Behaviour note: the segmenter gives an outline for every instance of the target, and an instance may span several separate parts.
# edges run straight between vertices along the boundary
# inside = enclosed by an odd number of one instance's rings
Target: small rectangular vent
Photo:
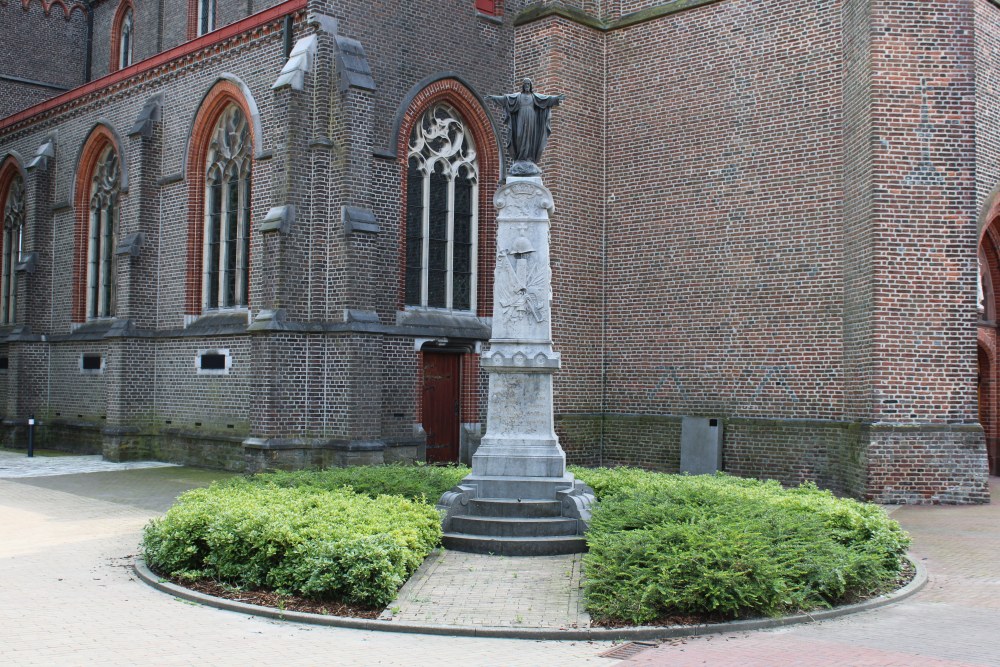
[[[197,351],[195,359],[195,366],[198,374],[219,375],[229,374],[232,361],[229,349],[201,349]]]
[[[201,355],[201,370],[224,370],[226,366],[225,362],[226,360],[225,355],[214,353],[208,353]]]
[[[103,364],[103,360],[101,355],[97,354],[83,354],[81,360],[81,369],[85,371],[101,371]]]

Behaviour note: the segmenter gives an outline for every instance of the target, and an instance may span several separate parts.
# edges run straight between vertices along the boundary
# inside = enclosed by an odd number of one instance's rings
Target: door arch
[[[994,204],[981,232],[977,256],[977,309],[978,313],[977,334],[977,367],[978,417],[985,434],[990,475],[1000,475],[1000,390],[1000,369],[998,365],[1000,346],[997,324],[998,303],[994,285],[1000,283],[1000,207]]]

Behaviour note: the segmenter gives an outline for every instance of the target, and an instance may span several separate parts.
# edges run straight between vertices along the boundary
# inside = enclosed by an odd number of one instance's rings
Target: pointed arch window
[[[135,25],[133,0],[121,0],[112,24],[111,41],[111,54],[109,68],[111,73],[131,66],[134,62]]]
[[[130,7],[126,11],[122,19],[119,31],[119,64],[119,69],[123,69],[129,67],[133,62],[133,47],[134,25],[133,11]]]
[[[4,325],[16,322],[16,303],[17,281],[16,266],[21,256],[24,221],[24,184],[20,175],[15,175],[9,185],[3,208],[2,280],[0,278],[0,307],[2,311],[0,319]]]
[[[251,145],[248,121],[239,106],[231,103],[222,113],[215,127],[207,155],[206,175],[202,294],[204,309],[243,307],[248,305],[249,238],[251,177]]]
[[[475,311],[479,173],[475,143],[459,115],[449,104],[439,103],[428,109],[414,127],[409,140],[406,186],[406,248],[405,305],[468,311]]]
[[[120,170],[117,153],[109,144],[98,159],[91,185],[88,236],[87,305],[87,318],[111,317],[114,313],[115,295],[115,273],[116,265],[114,249],[118,225],[120,186]]]
[[[215,30],[216,10],[216,0],[198,0],[197,36],[201,36]]]

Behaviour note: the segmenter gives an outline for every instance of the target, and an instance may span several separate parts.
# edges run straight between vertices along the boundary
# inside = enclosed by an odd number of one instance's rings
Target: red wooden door
[[[461,355],[455,354],[424,352],[424,378],[422,412],[424,429],[427,437],[427,451],[426,458],[428,463],[444,463],[457,462],[459,455],[459,409],[460,363]]]

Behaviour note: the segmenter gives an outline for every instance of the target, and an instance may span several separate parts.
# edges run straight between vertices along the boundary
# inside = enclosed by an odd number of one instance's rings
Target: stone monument
[[[549,214],[553,209],[552,195],[544,186],[537,165],[550,132],[549,113],[564,97],[534,94],[530,80],[524,79],[521,92],[489,98],[503,107],[509,127],[508,150],[514,159],[509,175],[493,199],[498,212],[492,334],[488,351],[482,355],[482,364],[489,374],[487,432],[473,457],[472,474],[443,496],[437,507],[445,511],[443,522],[445,547],[458,550],[507,555],[548,555],[586,551],[584,536],[594,498],[591,490],[566,472],[565,456],[554,430],[552,380],[560,365],[560,354],[553,350],[551,335],[551,272],[549,258]]]

